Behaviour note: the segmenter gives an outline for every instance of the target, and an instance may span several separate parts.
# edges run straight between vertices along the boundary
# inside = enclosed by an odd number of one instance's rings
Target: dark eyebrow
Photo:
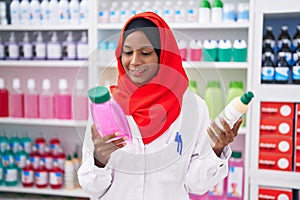
[[[138,49],[141,49],[150,48],[154,49],[154,47],[149,45],[150,46],[143,46]],[[127,45],[123,45],[123,49],[124,47],[127,48],[133,48],[131,46]]]

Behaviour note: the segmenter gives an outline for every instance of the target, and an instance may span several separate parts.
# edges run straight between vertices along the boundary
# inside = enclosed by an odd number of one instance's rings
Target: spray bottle
[[[62,44],[62,55],[64,60],[75,60],[76,58],[76,45],[73,39],[73,33],[74,32],[71,31],[67,32],[66,42],[65,40]]]
[[[16,40],[15,33],[16,32],[11,32],[9,38],[9,40],[6,45],[8,49],[7,54],[8,52],[7,59],[10,60],[18,60],[19,58],[19,46]]]
[[[42,32],[38,31],[40,32],[35,32],[35,33],[37,36],[36,40],[33,44],[33,59],[38,60],[45,60],[46,58],[46,44],[43,40]]]
[[[88,58],[89,49],[88,46],[88,42],[87,33],[84,31],[82,31],[82,35],[80,40],[81,41],[77,42],[77,59],[79,60],[83,60]]]
[[[57,32],[55,31],[53,31],[52,34],[50,41],[47,44],[47,59],[52,60],[60,60],[62,57],[62,49],[61,44],[58,40]]]
[[[24,32],[24,35],[22,43],[20,45],[20,59],[27,60],[31,60],[33,56],[32,54],[33,50],[33,49],[32,45],[30,41],[28,32]]]
[[[4,60],[5,58],[5,46],[3,42],[2,43],[1,35],[0,37],[0,60]]]

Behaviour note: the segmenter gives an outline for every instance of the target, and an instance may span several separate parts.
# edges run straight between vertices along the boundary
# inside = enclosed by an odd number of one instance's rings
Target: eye
[[[128,51],[122,50],[122,54],[129,55],[133,54],[132,53],[132,51]]]
[[[151,52],[150,52],[146,51],[148,52],[144,51],[140,53],[142,53],[142,55],[147,55],[145,56],[150,55],[153,53]]]

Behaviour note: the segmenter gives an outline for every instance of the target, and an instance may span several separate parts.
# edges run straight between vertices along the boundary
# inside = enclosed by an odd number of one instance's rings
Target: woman
[[[118,84],[111,88],[112,95],[126,113],[133,137],[132,143],[126,144],[126,137],[110,141],[119,135],[113,132],[110,136],[100,137],[94,126],[86,134],[83,149],[83,162],[78,172],[80,185],[94,199],[112,200],[116,199],[129,200],[185,200],[189,199],[188,193],[202,194],[219,182],[227,175],[228,167],[227,161],[232,153],[228,145],[235,137],[242,121],[240,119],[231,130],[223,119],[224,132],[213,123],[210,124],[207,106],[203,100],[188,90],[188,79],[182,66],[181,59],[174,35],[164,20],[152,12],[145,12],[133,16],[126,23],[121,32],[116,52],[116,56],[118,63]],[[211,126],[215,129],[214,133],[207,127]]]

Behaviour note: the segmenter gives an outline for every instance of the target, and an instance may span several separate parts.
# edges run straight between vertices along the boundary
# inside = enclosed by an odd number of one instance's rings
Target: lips
[[[143,75],[146,70],[130,70],[132,75],[136,77],[139,77]]]

